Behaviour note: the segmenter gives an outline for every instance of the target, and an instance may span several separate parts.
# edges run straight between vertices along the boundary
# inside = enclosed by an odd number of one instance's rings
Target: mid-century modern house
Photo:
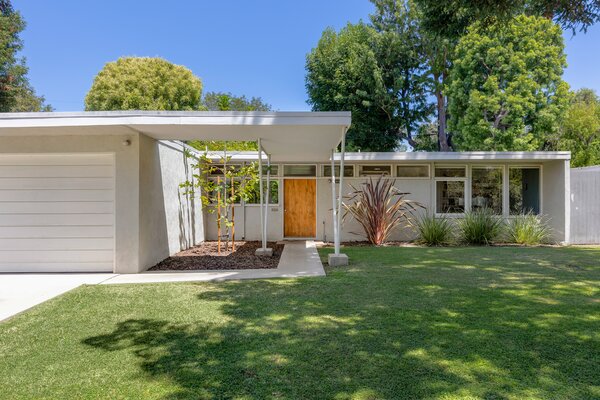
[[[259,162],[266,173],[262,177],[265,195],[252,202],[240,201],[236,206],[236,235],[238,239],[261,240],[266,254],[266,241],[289,239],[313,239],[333,242],[340,257],[340,242],[363,240],[360,229],[354,221],[341,221],[341,197],[366,180],[384,175],[413,200],[420,202],[430,214],[459,218],[467,211],[485,207],[506,218],[526,212],[533,212],[547,217],[556,242],[569,244],[570,214],[570,152],[483,152],[427,153],[423,152],[353,153],[344,151],[345,136],[352,120],[349,112],[128,112],[27,113],[0,114],[0,272],[62,271],[107,271],[121,273],[137,273],[145,270],[168,256],[199,243],[216,238],[214,218],[206,214],[198,200],[182,192],[178,184],[193,178],[194,151],[188,151],[182,141],[195,140],[258,141],[260,151],[231,153],[231,163]],[[412,240],[415,232],[404,230],[397,233],[393,240]]]

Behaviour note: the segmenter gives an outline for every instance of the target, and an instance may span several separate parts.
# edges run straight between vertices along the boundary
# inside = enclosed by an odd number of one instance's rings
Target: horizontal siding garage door
[[[66,272],[113,271],[114,257],[114,157],[110,154],[81,154],[0,154],[0,272]]]

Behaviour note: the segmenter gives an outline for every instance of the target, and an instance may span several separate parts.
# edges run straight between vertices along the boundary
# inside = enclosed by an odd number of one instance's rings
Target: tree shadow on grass
[[[168,379],[179,388],[166,398],[264,399],[407,399],[449,396],[489,399],[520,398],[593,398],[598,395],[597,383],[600,379],[598,360],[598,308],[574,300],[576,291],[564,282],[563,272],[550,269],[544,280],[537,269],[523,271],[522,281],[515,282],[514,272],[522,258],[500,268],[480,260],[481,270],[464,269],[464,262],[447,256],[438,264],[423,263],[423,256],[404,252],[406,265],[419,265],[419,272],[408,268],[402,273],[388,269],[365,281],[362,269],[341,272],[330,278],[287,281],[230,282],[212,286],[212,290],[198,292],[199,305],[218,301],[225,320],[220,322],[180,324],[150,319],[132,319],[121,322],[113,332],[86,339],[85,344],[109,351],[132,351],[139,358],[140,368],[152,378]],[[460,274],[451,281],[440,268],[448,268],[447,273]]]

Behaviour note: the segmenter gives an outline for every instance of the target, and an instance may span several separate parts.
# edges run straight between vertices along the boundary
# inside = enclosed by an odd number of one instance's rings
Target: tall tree
[[[418,144],[415,140],[415,136],[421,124],[429,118],[433,111],[433,106],[430,101],[428,94],[434,87],[428,73],[427,55],[426,50],[430,49],[421,32],[418,12],[412,1],[400,0],[370,0],[376,6],[376,12],[370,16],[371,24],[380,35],[378,43],[377,56],[383,79],[384,86],[391,95],[391,100],[396,103],[397,118],[402,130],[401,137],[414,147]]]
[[[541,150],[546,146],[550,135],[555,134],[561,118],[568,103],[568,86],[561,78],[566,62],[561,28],[549,20],[539,17],[518,16],[507,25],[496,24],[488,27],[476,22],[460,40],[456,48],[454,63],[450,77],[451,83],[448,89],[449,111],[450,116],[449,127],[454,133],[453,144],[460,150]]]
[[[173,64],[161,58],[139,57],[123,57],[114,62],[107,63],[95,78],[92,86],[85,99],[85,110],[198,110],[201,104],[201,97],[202,85],[201,80],[185,67]]]
[[[384,79],[376,53],[379,46],[379,36],[375,30],[363,23],[354,25],[349,24],[338,33],[330,27],[324,31],[316,47],[307,55],[306,68],[306,86],[309,98],[308,102],[314,111],[334,111],[347,110],[352,112],[354,122],[348,133],[347,149],[351,150],[374,151],[389,151],[395,149],[400,139],[398,121],[395,111],[395,101],[384,85]]]
[[[18,53],[23,49],[23,43],[19,36],[25,27],[25,23],[21,16],[13,7],[9,0],[0,0],[0,112],[39,111],[52,111],[51,106],[47,105],[44,98],[36,95],[27,78],[28,69],[24,57],[19,57]]]
[[[423,13],[423,26],[430,31],[444,37],[460,37],[472,23],[478,21],[484,25],[498,21],[507,23],[514,17],[522,13],[540,16],[553,20],[564,28],[574,32],[579,29],[584,31],[590,26],[599,21],[600,17],[600,1],[596,0],[482,0],[478,1],[458,0],[416,0]]]
[[[272,111],[271,105],[266,103],[259,97],[252,97],[248,99],[245,95],[237,96],[230,93],[222,92],[207,92],[202,101],[202,108],[211,111]],[[256,141],[203,141],[195,140],[187,142],[189,145],[203,151],[207,150],[214,151],[220,151],[224,150],[231,151],[254,151],[258,149]]]
[[[353,150],[372,151],[395,151],[405,140],[412,146],[417,145],[414,139],[420,123],[428,120],[433,108],[428,101],[427,80],[422,49],[414,47],[418,38],[414,18],[409,9],[391,2],[376,3],[380,11],[372,16],[373,27],[361,22],[355,25],[349,24],[338,33],[331,29],[324,31],[317,47],[308,54],[306,66],[307,71],[306,82],[309,101],[315,111],[351,110],[353,114],[353,124],[348,133],[348,148]]]
[[[600,100],[597,94],[591,89],[580,89],[572,96],[572,100],[561,126],[558,144],[558,149],[571,151],[572,155],[571,164],[572,167],[580,167],[600,164]]]

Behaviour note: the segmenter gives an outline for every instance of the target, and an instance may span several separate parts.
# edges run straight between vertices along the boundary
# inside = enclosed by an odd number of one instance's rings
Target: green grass
[[[328,271],[328,277],[291,280],[250,281],[207,284],[185,283],[82,287],[0,324],[0,399],[91,399],[329,399],[340,400],[397,399],[600,399],[600,248],[429,248],[357,247],[345,249],[351,260],[350,267]]]

